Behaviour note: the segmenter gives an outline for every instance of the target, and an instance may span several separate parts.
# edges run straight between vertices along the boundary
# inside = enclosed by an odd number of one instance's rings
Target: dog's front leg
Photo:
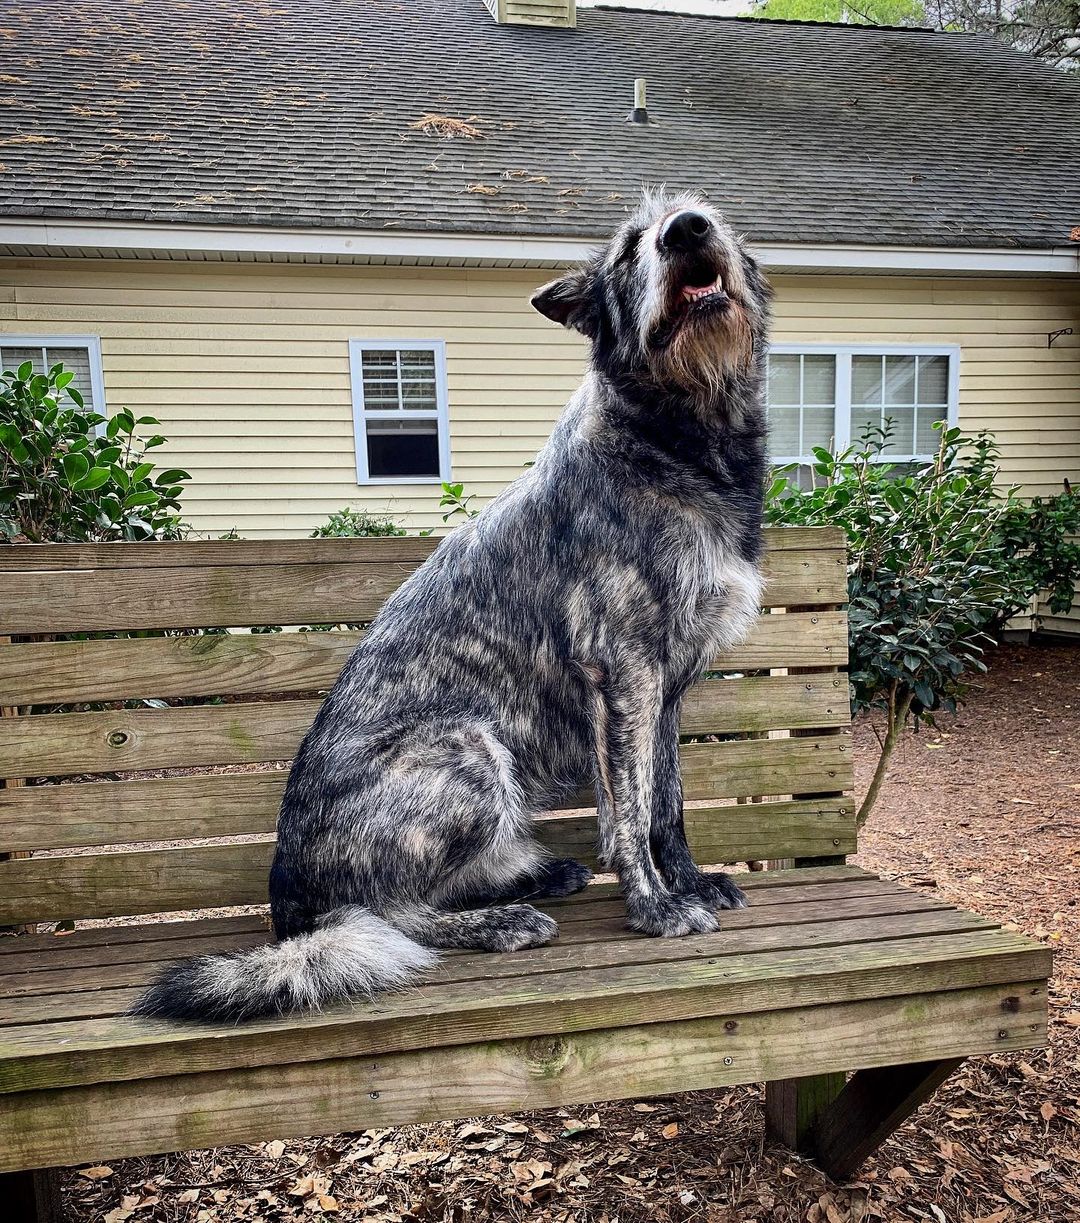
[[[716,915],[695,895],[675,895],[669,890],[654,863],[650,842],[655,784],[655,761],[663,706],[658,678],[646,670],[634,670],[615,676],[599,672],[595,687],[595,729],[597,764],[597,801],[601,857],[618,876],[626,900],[629,927],[647,934],[671,937],[717,929]]]
[[[695,896],[713,910],[746,907],[746,897],[726,873],[702,873],[694,862],[685,834],[682,787],[678,751],[681,698],[665,703],[658,722],[655,752],[655,779],[652,811],[651,842],[654,859],[670,890],[677,894]]]

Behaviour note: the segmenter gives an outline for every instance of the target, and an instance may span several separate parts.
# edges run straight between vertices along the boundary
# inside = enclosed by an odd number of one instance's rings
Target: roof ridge
[[[677,16],[716,22],[751,23],[762,25],[802,26],[853,29],[867,31],[897,31],[919,33],[963,34],[970,35],[978,32],[972,31],[952,31],[934,27],[884,25],[826,21],[759,17],[751,15],[734,15],[717,13],[687,12],[675,9],[646,9],[629,4],[609,3],[592,3],[580,6],[582,12],[597,10],[634,13],[657,17],[668,17]]]

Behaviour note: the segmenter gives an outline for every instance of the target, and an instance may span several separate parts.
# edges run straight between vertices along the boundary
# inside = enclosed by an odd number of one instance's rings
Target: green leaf
[[[84,399],[80,391],[78,391],[73,385],[66,388],[69,398],[80,407],[84,407]]]
[[[132,485],[138,484],[146,478],[153,469],[154,464],[149,462],[137,464],[131,471],[129,477]]]
[[[87,475],[82,478],[73,486],[76,491],[94,491],[109,482],[111,473],[109,468],[102,466],[96,466],[89,471]]]
[[[153,491],[144,491],[131,494],[124,499],[124,507],[129,509],[157,504],[159,500],[159,494]]]
[[[55,385],[58,389],[62,389],[70,384],[74,379],[75,375],[73,371],[67,370],[55,375],[53,380]]]
[[[189,480],[192,478],[189,473],[181,469],[176,468],[165,470],[155,477],[155,481],[158,485],[167,484],[172,485],[184,480]]]
[[[20,364],[17,370],[17,378],[21,381],[25,382],[31,378],[33,374],[33,361],[27,360]]]
[[[75,487],[78,483],[90,470],[91,464],[86,454],[80,451],[72,451],[63,456],[62,465],[66,481],[69,487]]]

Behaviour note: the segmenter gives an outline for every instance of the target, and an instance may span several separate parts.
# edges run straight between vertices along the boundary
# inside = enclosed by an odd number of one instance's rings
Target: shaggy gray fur
[[[770,292],[753,259],[715,211],[695,198],[653,195],[590,262],[540,290],[532,301],[541,312],[591,339],[590,369],[535,464],[472,520],[452,533],[386,604],[332,689],[296,756],[281,811],[269,892],[278,944],[271,948],[188,962],[167,970],[136,1007],[139,1013],[198,1019],[237,1019],[372,995],[411,979],[432,961],[428,948],[520,949],[554,939],[557,924],[524,900],[580,890],[591,873],[574,861],[553,861],[534,839],[532,819],[586,784],[596,785],[600,855],[621,880],[630,928],[652,935],[678,936],[717,928],[716,910],[745,903],[727,876],[699,872],[685,842],[677,751],[680,701],[711,656],[745,636],[759,609],[765,423],[761,397]]]

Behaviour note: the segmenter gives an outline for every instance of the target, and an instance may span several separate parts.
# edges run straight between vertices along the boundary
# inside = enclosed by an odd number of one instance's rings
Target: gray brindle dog
[[[668,938],[717,929],[716,911],[746,903],[730,877],[697,870],[685,839],[677,749],[681,699],[711,657],[743,639],[759,611],[762,501],[765,472],[764,370],[770,291],[755,262],[717,212],[696,198],[654,195],[586,265],[543,287],[531,301],[542,314],[587,336],[592,345],[589,370],[534,466],[450,537],[387,602],[351,658],[298,751],[281,809],[269,895],[277,942],[257,949],[190,960],[168,968],[136,1006],[137,1013],[224,1022],[320,1006],[405,985],[434,963],[439,947],[510,951],[550,942],[558,924],[526,901],[569,894],[584,888],[592,873],[574,860],[554,860],[534,839],[533,818],[590,783],[596,787],[600,858],[619,876],[631,929]]]

